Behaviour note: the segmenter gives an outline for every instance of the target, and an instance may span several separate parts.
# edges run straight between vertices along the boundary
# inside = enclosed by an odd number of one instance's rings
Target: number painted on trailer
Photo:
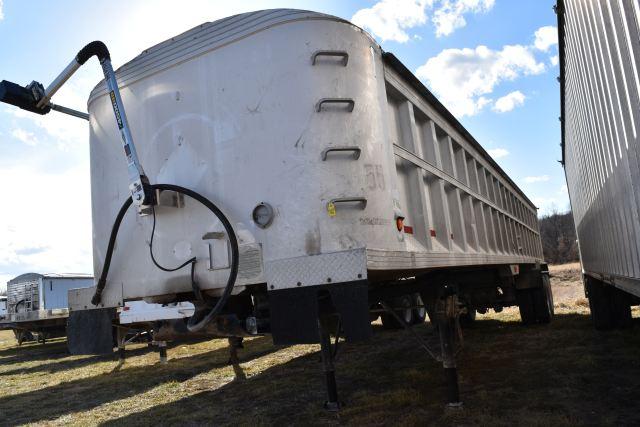
[[[366,181],[369,190],[385,190],[385,183],[382,165],[378,164],[365,164]]]

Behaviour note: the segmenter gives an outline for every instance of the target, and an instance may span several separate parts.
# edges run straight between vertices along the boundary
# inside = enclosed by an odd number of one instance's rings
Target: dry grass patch
[[[268,337],[249,340],[240,354],[240,365],[227,366],[228,354],[225,339],[170,346],[168,365],[158,365],[158,355],[142,345],[129,347],[126,365],[119,367],[114,357],[68,356],[63,339],[44,344],[28,344],[18,349],[8,332],[0,333],[0,424],[77,425],[111,424],[116,425],[343,425],[595,425],[640,423],[635,397],[640,393],[639,319],[635,320],[635,330],[598,333],[591,328],[586,301],[581,293],[579,267],[551,268],[558,316],[550,326],[522,327],[517,308],[480,316],[474,326],[465,331],[465,348],[458,359],[463,410],[447,410],[443,404],[446,392],[441,366],[429,358],[405,332],[384,331],[376,326],[374,338],[368,343],[342,346],[336,363],[340,396],[346,405],[338,414],[324,411],[321,405],[325,398],[318,345],[274,347]],[[426,338],[432,332],[428,324],[415,329]]]

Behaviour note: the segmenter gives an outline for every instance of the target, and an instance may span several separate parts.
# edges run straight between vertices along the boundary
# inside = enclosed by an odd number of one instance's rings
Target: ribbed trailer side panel
[[[489,162],[488,157],[480,152],[480,148],[464,135],[430,103],[425,101],[411,86],[406,77],[401,75],[393,67],[386,67],[387,97],[391,134],[398,178],[400,202],[406,209],[406,224],[417,250],[434,253],[464,254],[479,260],[484,257],[484,263],[517,262],[519,257],[529,259],[543,259],[535,207],[510,181],[504,173]]]
[[[640,26],[640,5],[638,0],[565,0],[558,3],[562,76],[563,112],[563,160],[579,242],[581,257],[585,273],[609,282],[636,295],[640,295],[640,232],[638,191],[640,184],[638,141],[640,130]]]

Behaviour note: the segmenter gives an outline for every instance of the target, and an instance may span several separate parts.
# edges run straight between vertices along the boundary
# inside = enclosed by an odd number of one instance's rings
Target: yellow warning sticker
[[[335,204],[330,202],[329,204],[328,202],[327,208],[329,216],[332,217],[336,216],[336,211]]]

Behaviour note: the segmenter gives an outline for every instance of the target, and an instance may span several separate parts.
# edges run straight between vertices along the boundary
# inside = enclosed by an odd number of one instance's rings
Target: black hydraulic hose
[[[217,301],[215,305],[203,318],[198,321],[195,319],[195,315],[189,318],[187,325],[188,330],[192,332],[198,331],[212,321],[214,317],[218,315],[224,307],[233,289],[237,277],[239,262],[239,249],[237,239],[231,223],[215,204],[200,194],[186,188],[170,184],[155,184],[150,186],[152,191],[158,190],[163,191],[173,191],[187,196],[199,202],[209,209],[221,222],[227,234],[229,240],[231,252],[231,261],[230,272],[227,283],[221,296]],[[106,285],[106,282],[115,245],[116,237],[125,214],[132,203],[132,199],[128,198],[119,211],[112,228],[104,264],[102,272],[97,284],[95,293],[92,299],[92,304],[97,305],[101,302],[102,293]],[[193,269],[194,260],[192,263],[191,279],[194,280]]]
[[[106,59],[110,60],[110,54],[107,47],[103,42],[99,41],[93,41],[81,49],[76,56],[76,60],[81,66],[90,58],[95,55],[101,63]]]
[[[132,198],[128,197],[125,201],[119,211],[113,224],[109,240],[106,254],[102,272],[98,281],[95,292],[91,300],[92,304],[97,306],[101,301],[103,291],[106,285],[106,281],[109,271],[112,257],[114,250],[117,235],[122,221],[128,209],[132,204]]]

